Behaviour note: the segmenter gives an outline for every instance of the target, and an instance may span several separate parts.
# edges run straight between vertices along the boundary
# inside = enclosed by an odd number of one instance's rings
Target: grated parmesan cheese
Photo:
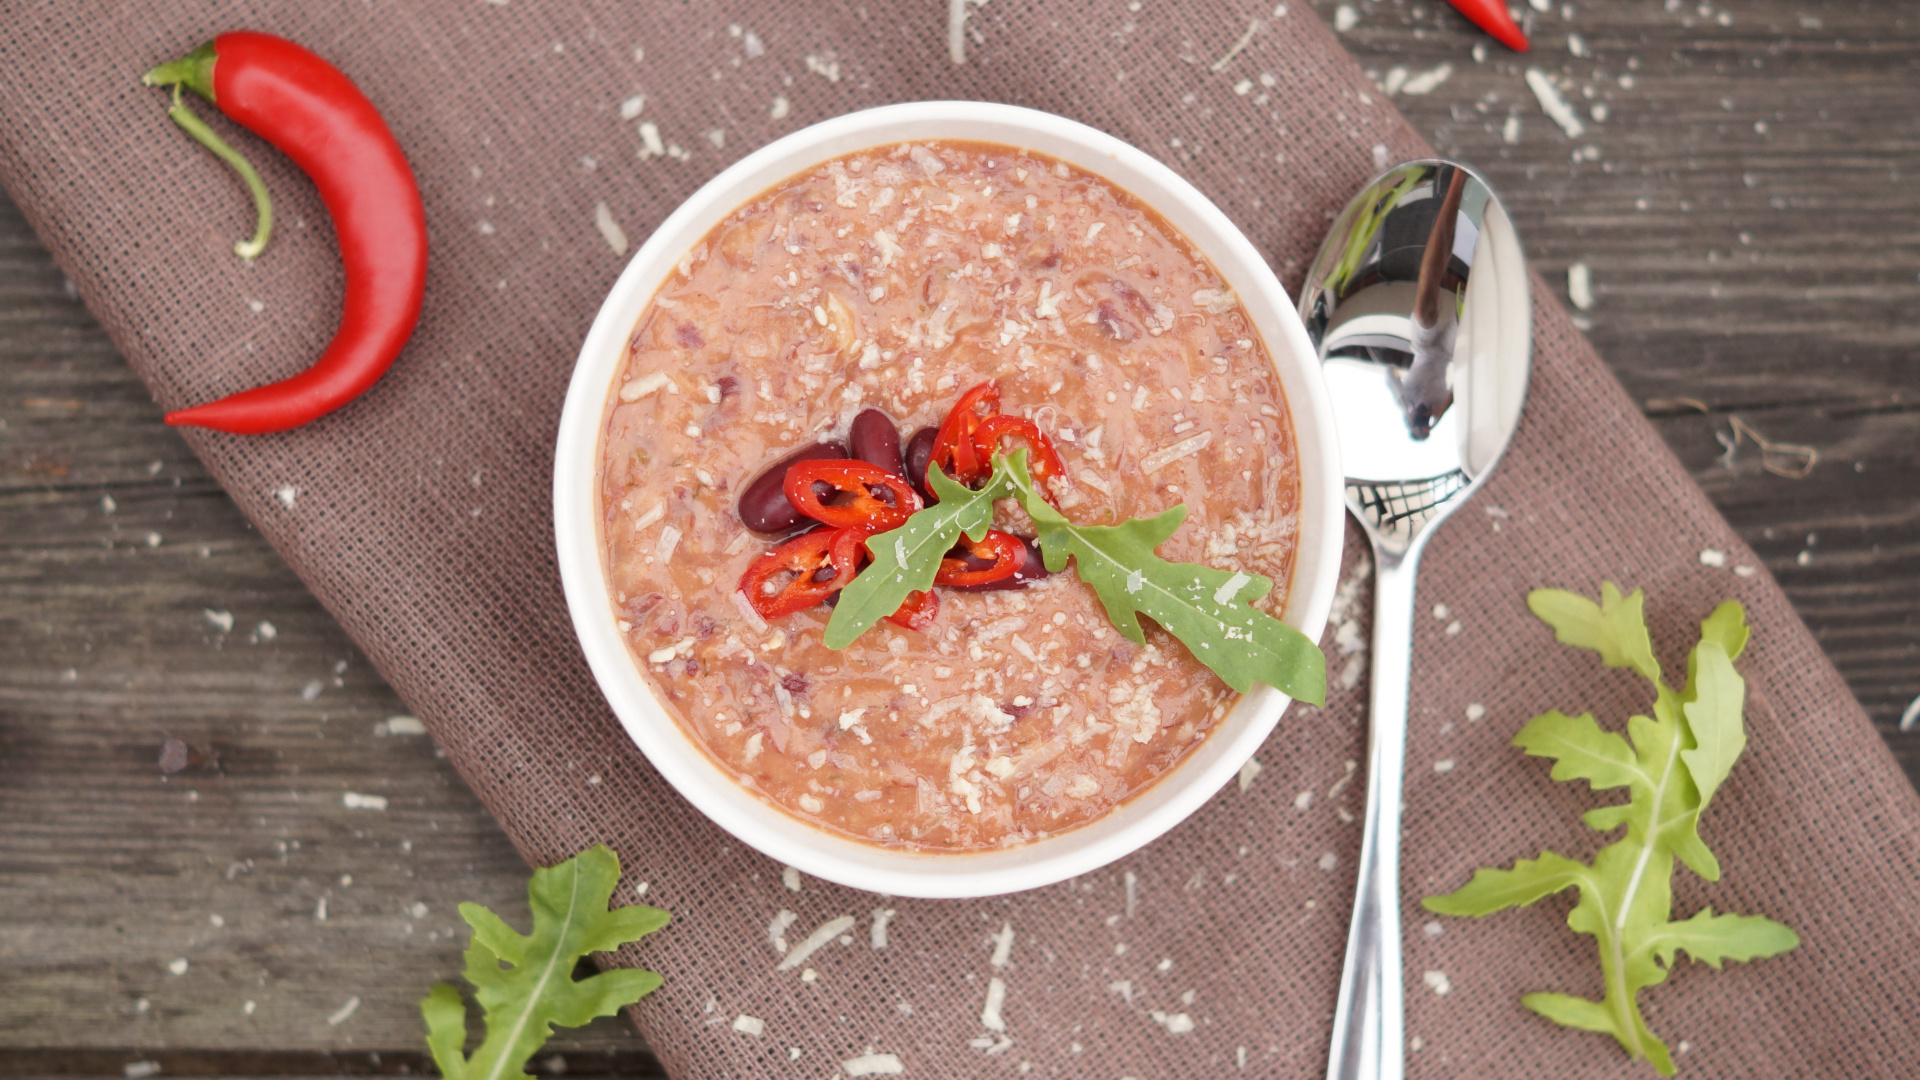
[[[639,156],[643,160],[651,157],[665,155],[667,150],[656,124],[651,121],[646,121],[639,124],[638,131],[643,143]]]
[[[1408,78],[1399,89],[1401,93],[1417,96],[1429,94],[1447,80],[1453,73],[1454,69],[1450,63],[1442,63],[1436,67]]]
[[[1585,128],[1577,113],[1561,94],[1549,75],[1538,68],[1528,68],[1525,73],[1525,81],[1536,97],[1543,112],[1564,130],[1568,138],[1578,138],[1584,134]]]
[[[344,1002],[341,1007],[327,1017],[327,1024],[336,1027],[346,1022],[360,1007],[362,1002],[359,996],[353,995]]]
[[[1003,926],[994,938],[995,946],[989,964],[997,970],[1006,967],[1010,960],[1011,951],[1015,938],[1015,933],[1009,921],[1003,921]]]
[[[764,1034],[765,1022],[759,1018],[744,1014],[735,1017],[731,1025],[732,1030],[739,1033],[755,1037],[759,1037]]]
[[[734,605],[748,625],[753,629],[756,634],[763,633],[768,629],[768,625],[753,607],[749,599],[743,591],[737,590],[731,596]]]
[[[981,1025],[994,1032],[1006,1032],[1006,1024],[1001,1011],[1005,1000],[1006,988],[1004,981],[996,976],[989,979],[985,999],[980,1016]]]
[[[898,1056],[890,1053],[879,1053],[869,1052],[862,1055],[844,1060],[840,1063],[842,1071],[850,1078],[855,1078],[876,1075],[903,1075],[906,1069]]]
[[[784,954],[788,951],[788,943],[785,936],[786,932],[798,918],[797,913],[782,908],[774,917],[768,927],[767,933],[769,941],[777,951]]]
[[[1213,598],[1216,604],[1226,605],[1232,602],[1240,590],[1253,579],[1243,572],[1235,572],[1214,594]]]
[[[624,256],[629,248],[629,241],[624,231],[615,219],[605,202],[597,202],[595,208],[595,225],[612,251],[617,256]]]
[[[1058,316],[1058,306],[1061,296],[1053,294],[1051,282],[1042,281],[1039,288],[1039,292],[1035,310],[1035,316],[1042,319],[1051,318]]]
[[[831,919],[823,923],[791,950],[775,969],[779,971],[787,971],[799,967],[817,951],[853,927],[856,921],[852,915],[846,915]]]
[[[888,944],[888,930],[891,921],[896,914],[896,908],[876,908],[871,911],[870,944],[873,949],[885,949]]]
[[[1248,790],[1263,768],[1260,762],[1256,759],[1250,758],[1240,769],[1238,775],[1238,789],[1243,793]]]
[[[1196,454],[1211,444],[1212,431],[1204,431],[1146,455],[1141,459],[1140,466],[1143,473],[1150,475],[1179,459]]]
[[[629,381],[623,384],[619,393],[620,400],[624,403],[633,403],[665,387],[671,395],[680,393],[677,383],[665,372],[654,372]]]
[[[674,526],[668,525],[663,528],[656,546],[656,559],[663,564],[670,562],[674,551],[682,535],[681,530]]]
[[[1567,285],[1569,298],[1578,310],[1584,311],[1591,310],[1594,305],[1594,299],[1592,291],[1591,270],[1585,261],[1576,261],[1567,268]]]
[[[1207,311],[1212,314],[1221,314],[1233,310],[1237,304],[1237,299],[1230,289],[1221,288],[1195,290],[1191,298],[1194,305]]]

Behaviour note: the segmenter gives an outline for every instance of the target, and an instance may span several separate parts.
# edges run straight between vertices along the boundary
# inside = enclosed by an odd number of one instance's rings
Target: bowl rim
[[[599,688],[628,735],[669,783],[708,818],[746,845],[812,876],[885,895],[943,898],[992,896],[1051,885],[1123,859],[1179,824],[1233,780],[1275,727],[1291,699],[1262,684],[1241,698],[1208,738],[1153,784],[1096,819],[1068,830],[1015,846],[962,853],[913,852],[882,847],[809,825],[742,784],[663,708],[617,626],[601,544],[597,489],[600,445],[613,387],[632,328],[681,256],[725,217],[785,179],[857,150],[903,142],[989,142],[1031,150],[1083,169],[1138,198],[1193,244],[1233,288],[1268,349],[1292,422],[1300,484],[1296,556],[1281,619],[1317,641],[1324,629],[1337,585],[1344,538],[1344,507],[1337,439],[1316,353],[1289,296],[1253,243],[1204,195],[1162,162],[1109,134],[1057,115],[1014,106],[972,101],[933,101],[889,105],[849,113],[800,129],[748,154],[711,179],[665,218],[628,262],[596,314],[575,362],[556,436],[554,468],[554,527],[558,566],[574,631]]]

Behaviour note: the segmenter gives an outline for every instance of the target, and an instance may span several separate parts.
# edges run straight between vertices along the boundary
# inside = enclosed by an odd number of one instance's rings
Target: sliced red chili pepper
[[[865,546],[866,540],[875,534],[876,530],[859,527],[840,528],[832,549],[832,559],[836,568],[851,566],[855,574],[870,561],[871,557]]]
[[[1031,420],[1007,414],[989,416],[981,422],[975,434],[975,452],[981,461],[990,463],[1001,439],[1009,437],[1024,439],[1031,450],[1029,466],[1033,479],[1043,482],[1052,477],[1065,476],[1064,464],[1048,436]]]
[[[923,506],[918,494],[905,479],[869,461],[849,460],[804,460],[789,467],[784,484],[785,495],[795,508],[808,517],[833,526],[879,532],[897,528]],[[823,482],[835,491],[824,499],[814,485]]]
[[[943,422],[935,439],[932,457],[933,463],[949,471],[962,483],[972,483],[987,476],[989,462],[978,457],[974,445],[974,435],[982,419],[997,414],[1000,406],[1000,392],[995,380],[988,380],[969,389],[954,406]],[[987,409],[983,415],[975,410],[982,405]]]
[[[1003,531],[991,530],[978,545],[962,532],[959,543],[966,547],[969,557],[978,560],[991,560],[993,564],[984,569],[971,570],[965,558],[943,558],[934,584],[962,587],[985,585],[1012,577],[1026,562],[1026,548],[1019,538]]]
[[[929,590],[912,592],[897,611],[885,617],[886,620],[904,628],[917,631],[924,631],[932,625],[937,617],[940,606],[938,594]]]
[[[306,370],[287,379],[165,415],[168,424],[200,426],[237,434],[276,432],[298,427],[345,405],[371,387],[392,364],[416,326],[421,309],[428,259],[428,238],[422,201],[412,172],[399,145],[374,105],[343,73],[316,54],[290,41],[264,33],[238,32],[221,35],[183,59],[152,69],[144,78],[146,84],[188,88],[290,157],[313,181],[331,216],[346,275],[340,326],[326,351]],[[177,103],[171,115],[198,140],[229,161],[239,157]],[[259,202],[260,229],[242,254],[256,254],[270,220],[263,187],[249,180]]]
[[[858,569],[858,557],[846,557],[846,534],[859,530],[821,528],[793,538],[762,554],[749,565],[738,586],[760,617],[769,621],[815,606],[852,581]]]

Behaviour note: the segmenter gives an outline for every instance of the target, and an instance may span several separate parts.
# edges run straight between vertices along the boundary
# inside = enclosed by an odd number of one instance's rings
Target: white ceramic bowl
[[[1145,153],[1093,128],[1043,112],[978,102],[933,102],[887,106],[841,116],[788,135],[738,161],[686,200],[647,240],[614,284],[581,348],[560,423],[555,464],[555,526],[559,566],[576,633],[598,683],[629,735],[668,781],[698,809],[743,842],[810,875],[862,889],[907,897],[970,897],[1003,894],[1052,884],[1123,858],[1175,826],[1231,780],[1274,728],[1290,699],[1264,685],[1242,697],[1221,724],[1172,773],[1096,821],[1022,846],[965,854],[915,853],[878,847],[808,825],[735,781],[662,707],[616,625],[598,527],[596,472],[613,384],[636,321],[683,254],[735,209],[796,173],[864,148],[912,140],[978,140],[1031,149],[1103,177],[1151,206],[1204,253],[1237,294],[1272,358],[1291,411],[1301,467],[1299,546],[1283,620],[1317,640],[1327,619],[1338,573],[1343,533],[1341,477],[1331,413],[1315,354],[1291,302],[1258,251],[1218,208],[1181,177]]]

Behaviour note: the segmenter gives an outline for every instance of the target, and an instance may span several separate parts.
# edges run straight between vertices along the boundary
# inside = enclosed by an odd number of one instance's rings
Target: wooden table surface
[[[523,921],[525,867],[428,738],[387,733],[400,702],[186,450],[10,203],[0,200],[0,852],[0,1074],[261,1075],[428,1072],[415,1003],[434,981],[456,977],[466,934],[454,906],[469,898]],[[1592,269],[1591,337],[1675,451],[1784,587],[1912,777],[1920,781],[1920,733],[1895,730],[1920,688],[1920,158],[1920,7],[1884,1],[1531,0],[1532,55],[1508,55],[1436,0],[1313,2],[1361,60],[1442,151],[1482,167],[1505,195],[1534,266],[1558,283],[1576,262]],[[658,1068],[622,1021],[562,1034],[534,1064],[540,1073],[650,1075]],[[1530,65],[1565,78],[1588,133],[1572,141],[1544,113],[1521,75]],[[391,798],[387,813],[344,809],[341,792],[375,789]],[[158,764],[167,738],[187,744],[189,764],[170,776]],[[1194,28],[1225,49],[1241,27]]]

